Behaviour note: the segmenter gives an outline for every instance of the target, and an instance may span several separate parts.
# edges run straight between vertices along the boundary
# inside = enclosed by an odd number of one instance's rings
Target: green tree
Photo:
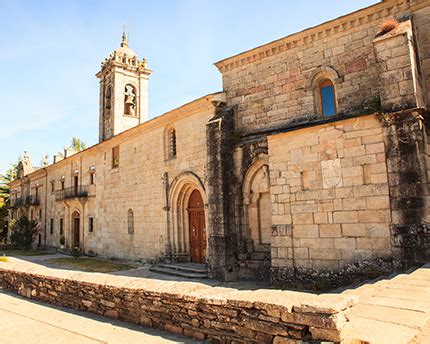
[[[77,152],[79,152],[86,149],[87,147],[86,143],[81,140],[81,139],[74,137],[73,136],[70,148],[74,149]]]
[[[12,166],[7,170],[5,174],[0,174],[0,243],[6,241],[7,237],[7,228],[8,210],[10,203],[10,195],[8,183],[9,183],[17,178],[17,171],[18,163],[10,165]]]
[[[11,164],[11,167],[7,170],[5,174],[0,174],[0,198],[3,199],[4,205],[9,206],[9,204],[10,196],[8,183],[9,183],[17,178],[17,173],[18,165],[17,163],[15,164]]]
[[[21,216],[18,220],[13,223],[11,227],[11,233],[10,237],[11,243],[15,246],[20,249],[26,249],[26,250],[30,249],[37,235],[40,230],[37,220],[30,220],[25,216]]]
[[[5,205],[1,205],[3,206],[0,206],[0,243],[5,243],[7,239],[8,231],[7,219],[8,217],[8,210],[6,206]]]

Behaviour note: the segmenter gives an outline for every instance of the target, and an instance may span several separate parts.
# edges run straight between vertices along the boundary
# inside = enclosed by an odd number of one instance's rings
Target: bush
[[[399,26],[399,24],[396,19],[387,19],[381,24],[380,29],[378,33],[378,36],[380,36],[385,34],[391,31]]]
[[[21,216],[17,221],[12,224],[11,229],[11,233],[10,237],[11,243],[19,249],[23,249],[27,250],[31,248],[33,242],[40,229],[37,220],[30,220],[25,216]]]
[[[73,258],[78,259],[80,255],[81,251],[80,253],[80,248],[76,246],[74,246],[71,251],[71,254]]]

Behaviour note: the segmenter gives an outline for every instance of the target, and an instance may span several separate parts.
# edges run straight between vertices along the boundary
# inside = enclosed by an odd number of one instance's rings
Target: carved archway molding
[[[264,154],[260,154],[257,159],[249,168],[245,175],[243,183],[243,196],[245,205],[249,205],[251,200],[251,187],[253,179],[255,175],[259,170],[260,168],[264,166],[264,165],[269,166],[269,163],[268,156]]]
[[[187,208],[190,196],[193,191],[197,189],[200,193],[205,206],[205,219],[206,227],[208,222],[207,209],[207,197],[204,185],[199,177],[194,173],[190,171],[186,171],[177,175],[170,184],[169,191],[169,204],[171,224],[169,236],[170,244],[173,259],[187,258],[189,254],[189,220]]]
[[[264,154],[260,154],[255,162],[249,167],[247,172],[246,172],[242,186],[243,204],[243,218],[242,237],[247,241],[248,253],[257,250],[260,244],[255,241],[251,232],[250,215],[250,208],[254,205],[258,204],[261,194],[252,192],[252,186],[255,178],[258,173],[262,168],[266,168],[265,172],[268,176],[267,181],[267,190],[269,191],[270,187],[269,183],[269,161],[268,156]]]
[[[329,79],[334,83],[340,82],[344,80],[341,78],[336,70],[331,67],[325,66],[327,67],[321,67],[317,68],[313,71],[308,79],[308,88],[314,88],[315,86],[320,80],[325,79]]]

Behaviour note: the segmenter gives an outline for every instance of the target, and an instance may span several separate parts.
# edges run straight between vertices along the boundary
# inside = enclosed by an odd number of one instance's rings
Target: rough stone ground
[[[61,344],[71,344],[75,343],[84,344],[109,343],[152,343],[156,344],[167,343],[199,343],[192,339],[144,327],[132,325],[118,321],[110,320],[87,313],[47,305],[32,301],[7,293],[0,292],[0,343],[6,343],[25,344],[29,343],[36,344],[54,343]]]

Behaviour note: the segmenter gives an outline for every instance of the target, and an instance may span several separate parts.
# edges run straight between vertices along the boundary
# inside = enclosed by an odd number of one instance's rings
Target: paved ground
[[[386,279],[373,283],[364,285],[356,289],[346,290],[343,294],[359,296],[359,302],[347,311],[348,324],[345,328],[345,332],[350,340],[358,339],[372,343],[406,343],[410,342],[417,343],[430,343],[430,263],[423,267],[409,273],[400,274],[390,279]]]
[[[71,344],[75,343],[84,344],[109,343],[149,343],[198,343],[189,338],[169,334],[164,332],[111,320],[86,313],[47,305],[27,300],[12,294],[0,292],[0,343],[29,344],[47,344],[51,343],[62,344]]]

